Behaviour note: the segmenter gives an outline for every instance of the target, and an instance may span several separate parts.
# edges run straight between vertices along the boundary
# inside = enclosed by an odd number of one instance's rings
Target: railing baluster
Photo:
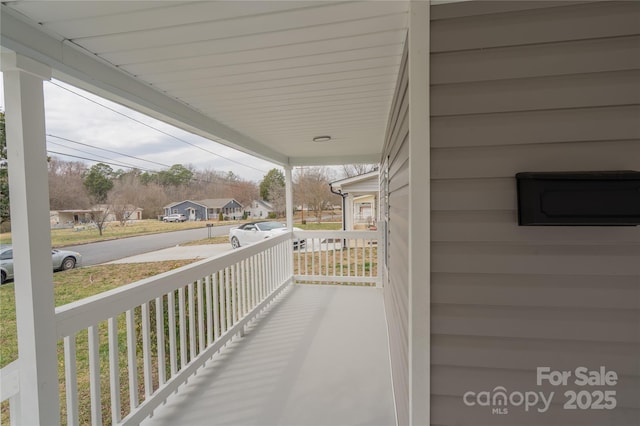
[[[145,399],[149,398],[153,392],[151,353],[150,323],[149,316],[149,304],[144,302],[141,306],[142,341],[143,355],[143,371],[145,394]]]
[[[180,354],[180,362],[181,368],[184,368],[187,363],[187,343],[186,330],[185,299],[185,290],[183,286],[178,289],[179,315],[179,332]]]
[[[327,276],[331,275],[330,274],[329,269],[329,242],[327,238],[325,245],[325,273],[322,275]]]
[[[300,274],[302,273],[301,266],[302,249],[301,244],[302,239],[299,239],[298,242],[298,246],[296,258],[297,268],[297,273]],[[306,246],[306,240],[305,242],[305,248]]]
[[[338,266],[336,263],[336,240],[334,237],[333,242],[333,251],[332,249],[333,255],[333,276],[339,275],[336,269]]]
[[[304,257],[303,261],[304,269],[304,275],[308,275],[308,255],[309,245],[310,240],[313,241],[313,240],[308,238],[306,241],[306,243],[304,249]]]
[[[237,298],[238,300],[237,293],[237,264],[235,264],[230,267],[231,293],[231,301],[232,317],[231,315],[232,325],[234,325],[237,321],[238,317],[237,313],[238,309],[237,305],[238,303]]]
[[[369,277],[373,277],[373,240],[369,240],[368,242],[369,246]]]
[[[175,299],[175,291],[172,291],[167,294],[168,319],[169,329],[169,346],[170,368],[170,373],[171,377],[175,376],[177,372],[177,359],[176,336],[176,326]]]
[[[206,308],[207,330],[207,345],[212,344],[213,340],[213,323],[212,298],[211,279],[211,275],[207,275],[205,278],[205,286]]]
[[[248,273],[248,267],[249,263],[247,259],[242,261],[242,266],[243,288],[243,316],[247,314],[249,310],[249,304],[248,300],[250,292],[249,290]]]
[[[126,317],[127,339],[128,370],[129,388],[130,411],[133,411],[138,405],[138,386],[137,373],[136,344],[136,338],[134,314],[134,310],[126,310]]]
[[[118,329],[118,321],[116,316],[108,319],[108,336],[109,358],[110,382],[110,392],[111,410],[112,424],[116,424],[121,420],[120,405],[120,383],[119,376],[120,372],[119,367]]]
[[[89,366],[90,380],[91,417],[92,425],[96,425],[98,426],[102,424],[101,395],[99,347],[98,325],[88,327]]]
[[[156,313],[156,332],[158,368],[158,376],[159,388],[166,383],[166,369],[165,346],[164,312],[163,297],[159,297],[155,299]]]
[[[347,276],[351,277],[351,240],[349,239],[350,240],[346,240],[347,244],[347,266],[348,264]]]
[[[213,308],[214,336],[214,340],[218,339],[220,335],[220,329],[221,325],[220,316],[220,303],[219,280],[219,272],[216,271],[212,276],[213,296]]]
[[[228,266],[224,271],[225,277],[225,291],[226,299],[225,303],[226,317],[226,324],[225,331],[232,327],[232,315],[231,296],[230,275],[230,271]]]
[[[359,275],[359,261],[358,263],[359,257],[359,250],[360,252],[359,244],[360,240],[359,238],[355,238],[354,259],[354,276],[358,277]]]
[[[257,279],[258,278],[256,265],[257,263],[257,255],[256,257],[255,255],[250,258],[251,270],[252,293],[252,310],[256,305],[256,298],[257,290],[258,286]]]
[[[222,269],[219,276],[220,292],[219,296],[220,302],[220,323],[221,335],[227,330],[226,323],[226,288],[225,273]]]
[[[315,245],[316,243],[316,238],[313,238],[312,241],[312,262],[311,273],[312,275],[316,275],[315,263],[316,253]]]
[[[258,266],[259,270],[259,300],[263,300],[265,291],[266,273],[266,256],[264,252],[259,254],[259,262]]]
[[[318,239],[318,264],[318,271],[317,275],[322,275],[322,268],[323,264],[322,257],[322,239]]]
[[[200,278],[197,282],[197,311],[198,317],[198,341],[199,353],[205,350],[205,339],[204,316],[204,305],[203,282]]]
[[[77,377],[76,354],[76,338],[74,334],[73,336],[65,336],[64,341],[65,377],[66,395],[67,425],[72,426],[76,426],[79,424],[78,415],[78,400]],[[13,415],[10,417],[14,418],[17,416]]]
[[[197,349],[196,342],[196,329],[195,314],[194,291],[194,283],[189,283],[187,288],[188,290],[188,320],[189,342],[189,351],[190,355],[189,362],[195,358]]]

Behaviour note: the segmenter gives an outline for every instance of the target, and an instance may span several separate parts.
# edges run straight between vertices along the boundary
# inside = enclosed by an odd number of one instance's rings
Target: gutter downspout
[[[343,193],[342,190],[334,190],[332,183],[329,183],[330,188],[330,192],[334,194],[339,195],[342,197],[342,230],[346,232],[346,201],[345,201],[348,195],[348,193]]]

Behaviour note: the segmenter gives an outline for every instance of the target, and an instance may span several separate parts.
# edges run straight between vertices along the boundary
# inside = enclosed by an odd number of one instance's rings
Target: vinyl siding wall
[[[382,201],[387,200],[387,206],[381,206],[381,211],[385,217],[387,233],[386,268],[387,276],[384,289],[385,306],[389,335],[394,394],[399,425],[406,425],[409,421],[409,415],[408,312],[408,270],[409,202],[409,171],[408,154],[409,150],[408,95],[407,91],[408,85],[407,51],[405,42],[405,50],[401,64],[394,100],[391,111],[387,132],[383,163],[387,170],[383,171],[383,187]]]
[[[432,282],[431,425],[559,425],[636,426],[640,424],[640,227],[518,227],[517,222],[515,173],[529,171],[640,170],[640,2],[472,2],[431,7]],[[565,387],[536,386],[536,369],[539,365],[558,370],[573,370],[580,366],[615,370],[620,377],[617,387],[586,387],[581,390],[614,389],[618,393],[616,410],[563,410]],[[525,412],[522,407],[509,407],[509,415],[492,415],[490,407],[466,407],[462,398],[466,391],[491,391],[498,385],[512,391],[556,391],[549,413]],[[397,343],[394,373],[402,373],[394,382],[405,386],[406,326],[406,276],[402,270],[390,272],[387,306],[393,345]],[[406,259],[406,209],[395,205],[393,200],[404,203],[405,176],[402,137],[390,138],[396,159],[389,175],[397,178],[391,185],[390,259]]]

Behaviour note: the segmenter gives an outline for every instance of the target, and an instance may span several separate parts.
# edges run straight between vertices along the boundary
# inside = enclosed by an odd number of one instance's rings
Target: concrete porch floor
[[[386,426],[395,424],[388,345],[381,289],[362,287],[311,285],[294,285],[251,326],[244,337],[235,339],[209,362],[142,425],[148,426],[203,425],[372,425]]]

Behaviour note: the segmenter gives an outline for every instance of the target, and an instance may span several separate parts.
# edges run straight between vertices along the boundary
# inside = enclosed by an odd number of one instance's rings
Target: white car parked
[[[270,221],[266,222],[254,222],[246,223],[238,227],[232,228],[229,235],[230,243],[234,249],[244,246],[256,243],[268,238],[279,235],[287,231],[286,225],[280,222],[274,221]],[[299,244],[302,248],[304,245],[304,241],[300,241],[298,245],[298,241],[294,241],[294,250]],[[294,228],[294,230],[301,230],[300,228]]]

